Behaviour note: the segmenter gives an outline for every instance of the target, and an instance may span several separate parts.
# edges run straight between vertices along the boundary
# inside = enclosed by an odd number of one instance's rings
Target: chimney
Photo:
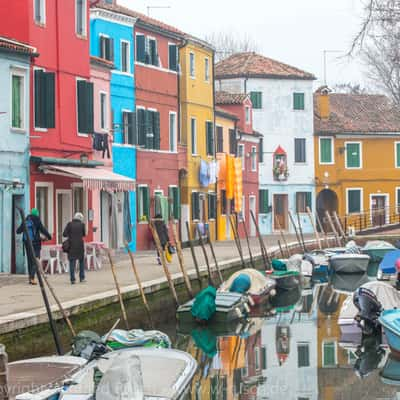
[[[330,115],[330,101],[329,94],[332,90],[327,87],[329,86],[323,86],[316,90],[317,97],[316,95],[317,107],[317,115],[322,119],[329,119]]]

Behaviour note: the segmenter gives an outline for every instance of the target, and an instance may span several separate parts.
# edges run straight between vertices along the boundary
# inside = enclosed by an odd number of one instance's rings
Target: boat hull
[[[370,257],[367,255],[359,255],[355,256],[354,254],[345,255],[336,255],[331,257],[330,262],[330,267],[331,271],[338,273],[346,273],[351,274],[362,273],[366,273],[369,265]]]
[[[370,249],[366,250],[362,250],[363,254],[370,256],[372,262],[381,262],[386,254],[391,251],[393,251],[393,249]]]

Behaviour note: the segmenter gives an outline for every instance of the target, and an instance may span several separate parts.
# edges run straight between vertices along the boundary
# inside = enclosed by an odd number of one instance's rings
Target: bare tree
[[[217,62],[226,58],[235,53],[241,52],[245,52],[258,51],[259,46],[256,41],[255,41],[247,34],[242,35],[238,33],[221,31],[219,32],[214,32],[210,34],[206,35],[205,40],[214,46],[216,50],[215,58]]]
[[[335,93],[356,94],[366,94],[370,93],[369,89],[361,86],[359,83],[355,83],[348,82],[344,83],[339,83],[333,86],[332,88]]]

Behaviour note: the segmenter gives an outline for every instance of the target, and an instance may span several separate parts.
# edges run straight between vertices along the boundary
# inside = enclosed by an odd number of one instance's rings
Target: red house
[[[262,135],[253,130],[253,109],[252,102],[249,95],[243,94],[234,94],[226,92],[216,92],[216,104],[221,108],[237,116],[237,152],[236,156],[242,158],[243,178],[243,185],[242,216],[249,236],[256,236],[256,228],[249,211],[252,211],[257,222],[260,205],[259,192],[259,164],[262,160]],[[239,228],[239,233],[241,237],[245,236],[244,228],[240,223]]]

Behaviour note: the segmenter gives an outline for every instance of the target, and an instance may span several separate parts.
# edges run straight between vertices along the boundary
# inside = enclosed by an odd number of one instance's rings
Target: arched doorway
[[[327,221],[325,221],[325,212],[327,211],[331,214],[338,211],[338,198],[336,193],[332,190],[328,189],[324,189],[317,195],[316,204],[318,216],[323,226],[324,231],[326,232],[331,230],[329,225]]]

